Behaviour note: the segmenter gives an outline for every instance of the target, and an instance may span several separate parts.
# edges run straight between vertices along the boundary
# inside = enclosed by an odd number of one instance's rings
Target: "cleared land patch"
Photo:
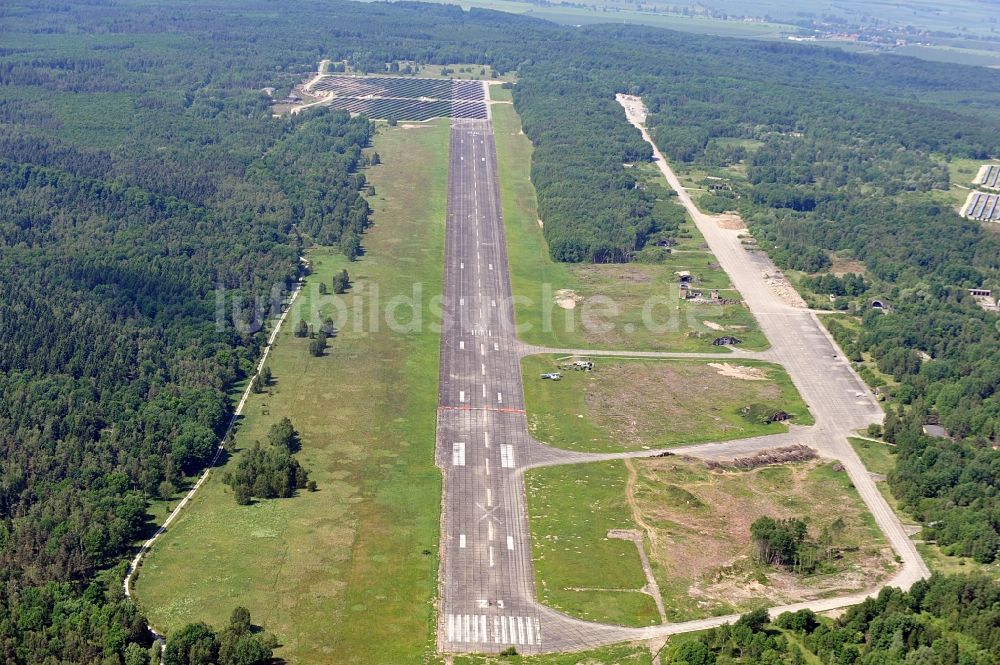
[[[743,611],[756,607],[838,595],[870,587],[894,569],[892,553],[844,472],[833,463],[817,461],[759,468],[751,471],[709,471],[702,462],[678,457],[539,469],[528,473],[529,510],[538,585],[563,610],[580,617],[593,612],[592,606],[575,598],[572,587],[596,588],[637,583],[619,578],[642,574],[634,548],[630,559],[602,536],[603,527],[641,529],[646,533],[645,543],[670,622]],[[811,539],[822,540],[824,529],[835,534],[830,539],[831,556],[813,574],[801,575],[755,563],[749,525],[761,516],[805,518]],[[633,626],[648,619],[645,615],[632,614]],[[622,603],[616,607],[621,616],[632,610]],[[615,600],[611,595],[601,600],[610,605]]]
[[[745,407],[758,404],[786,412],[795,424],[812,425],[811,416],[784,370],[775,364],[743,360],[722,364],[691,360],[662,360],[595,358],[594,372],[560,369],[567,361],[550,355],[528,356],[522,360],[526,404],[530,431],[537,439],[554,446],[573,450],[611,452],[662,447],[694,442],[735,439],[783,432],[786,427],[780,423],[765,424],[745,417],[740,411]],[[540,374],[561,370],[561,381],[542,380]]]
[[[555,347],[691,351],[726,350],[711,343],[720,333],[707,322],[733,333],[743,341],[742,349],[764,349],[768,345],[751,312],[740,304],[713,304],[679,300],[677,272],[690,271],[694,278],[693,288],[709,296],[712,289],[719,289],[721,298],[739,298],[690,219],[686,219],[674,237],[676,243],[655,263],[602,264],[572,265],[552,261],[539,221],[534,189],[530,181],[531,143],[522,132],[519,120],[511,105],[493,105],[503,210],[512,284],[520,338],[530,343]],[[657,171],[650,164],[635,167],[645,185],[662,188],[665,199],[658,205],[673,205]],[[566,307],[565,292],[574,293],[574,308]]]
[[[273,349],[270,362],[275,381],[265,394],[251,396],[236,442],[239,449],[265,438],[270,425],[287,414],[302,434],[303,448],[298,457],[318,484],[318,492],[240,507],[221,480],[225,468],[213,474],[187,512],[152,551],[136,580],[137,596],[155,626],[170,631],[197,619],[223,626],[235,604],[249,607],[255,619],[283,643],[276,655],[295,663],[421,663],[434,649],[434,612],[439,534],[440,475],[433,463],[439,337],[427,327],[415,334],[395,334],[383,324],[378,332],[340,330],[321,359],[309,356],[307,339],[294,338],[294,311]],[[382,303],[398,295],[408,295],[414,281],[422,281],[430,292],[440,289],[449,130],[447,123],[433,123],[425,131],[381,131],[374,144],[384,163],[365,172],[378,193],[372,200],[375,226],[363,239],[366,255],[353,264],[327,249],[309,253],[314,269],[300,298],[305,313],[315,305],[320,318],[331,312],[329,297],[318,295],[317,279],[329,283],[334,273],[347,266],[353,283],[347,299],[361,295],[366,308],[375,284]]]

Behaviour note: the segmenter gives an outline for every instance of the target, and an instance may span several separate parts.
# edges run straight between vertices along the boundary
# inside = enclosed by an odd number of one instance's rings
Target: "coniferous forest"
[[[975,308],[965,288],[1000,285],[1000,236],[958,216],[933,196],[948,185],[947,159],[1000,155],[1000,72],[812,47],[704,37],[626,26],[560,27],[523,17],[440,5],[241,1],[171,2],[13,1],[0,6],[0,265],[5,287],[0,294],[0,659],[8,663],[148,663],[145,621],[120,589],[125,561],[136,542],[151,531],[148,503],[168,495],[209,462],[233,410],[226,391],[253,371],[272,303],[299,276],[301,250],[313,242],[340,246],[349,259],[362,250],[369,212],[357,167],[374,129],[366,118],[319,110],[273,119],[265,87],[283,96],[325,57],[371,72],[397,61],[489,64],[499,73],[517,71],[513,100],[535,149],[532,174],[551,254],[563,262],[625,262],[676,225],[623,165],[650,159],[650,151],[613,99],[617,92],[643,95],[655,140],[669,160],[714,169],[742,165],[730,188],[699,202],[710,210],[738,210],[780,266],[810,273],[816,290],[842,289],[861,323],[830,326],[848,355],[869,355],[893,378],[884,435],[899,448],[892,490],[927,527],[927,536],[981,562],[993,561],[1000,549],[1000,394],[1000,334],[995,315]],[[996,583],[943,578],[901,597],[890,594],[800,638],[826,662],[905,662],[996,662]],[[233,480],[245,497],[289,494],[307,479],[285,452],[261,448]],[[866,277],[834,284],[822,278],[835,251],[864,263]],[[206,627],[190,634],[216,646],[241,639],[234,629],[219,638]],[[944,423],[954,440],[925,437],[920,427],[931,418]],[[716,635],[703,646],[718,662],[735,637]],[[875,296],[892,302],[890,315],[863,308]]]

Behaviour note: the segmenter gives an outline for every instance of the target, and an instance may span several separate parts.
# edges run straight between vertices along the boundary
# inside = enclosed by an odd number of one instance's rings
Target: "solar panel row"
[[[383,99],[336,97],[330,103],[331,108],[347,110],[352,113],[361,113],[373,118],[383,119],[392,118],[402,121],[421,121],[439,117],[449,117],[463,119],[487,119],[486,103],[479,101],[465,101],[402,99]]]
[[[338,96],[361,97],[371,96],[384,97],[447,99],[470,101],[480,101],[485,99],[484,85],[479,81],[461,80],[429,79],[399,77],[324,76],[313,87],[313,91],[330,92]]]
[[[1000,189],[1000,166],[996,165],[988,165],[981,171],[980,176],[975,184],[979,184],[988,188],[996,189]]]
[[[964,215],[969,218],[980,221],[996,221],[1000,222],[1000,195],[996,194],[988,194],[980,192],[971,192],[967,201]]]

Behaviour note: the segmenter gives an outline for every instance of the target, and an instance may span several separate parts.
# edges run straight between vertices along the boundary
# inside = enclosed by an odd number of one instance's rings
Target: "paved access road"
[[[445,259],[444,328],[442,333],[436,460],[444,474],[438,643],[442,652],[495,652],[513,646],[521,653],[579,650],[621,641],[651,639],[716,626],[736,619],[735,615],[639,629],[591,623],[569,617],[538,603],[533,576],[523,476],[529,467],[656,455],[659,450],[617,454],[579,454],[543,446],[528,435],[519,363],[522,356],[547,350],[520,344],[515,336],[492,124],[487,120],[455,120],[452,127]],[[628,354],[658,357],[758,357],[783,363],[814,414],[817,425],[774,436],[673,449],[698,457],[722,459],[788,443],[807,443],[823,455],[840,460],[903,563],[888,583],[906,588],[929,573],[892,510],[887,505],[845,438],[853,431],[881,418],[881,411],[811,312],[787,305],[764,281],[762,272],[774,269],[765,255],[744,251],[735,232],[725,231],[696,208],[660,156],[659,163],[721,263],[749,305],[773,347],[764,353],[708,354]],[[867,592],[773,609],[777,612],[808,607],[819,611],[858,603]]]

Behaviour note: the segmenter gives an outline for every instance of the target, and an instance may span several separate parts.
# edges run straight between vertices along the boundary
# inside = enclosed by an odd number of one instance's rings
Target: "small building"
[[[733,336],[723,336],[715,339],[712,344],[715,346],[720,346],[737,345],[742,343],[743,341]]]
[[[974,297],[992,297],[992,292],[990,289],[978,288],[972,288],[968,290],[970,295]]]
[[[681,284],[690,284],[693,280],[693,275],[688,271],[680,271],[676,273]]]
[[[928,423],[923,425],[922,430],[925,435],[930,436],[946,438],[950,438],[946,429],[939,424],[933,423]]]

